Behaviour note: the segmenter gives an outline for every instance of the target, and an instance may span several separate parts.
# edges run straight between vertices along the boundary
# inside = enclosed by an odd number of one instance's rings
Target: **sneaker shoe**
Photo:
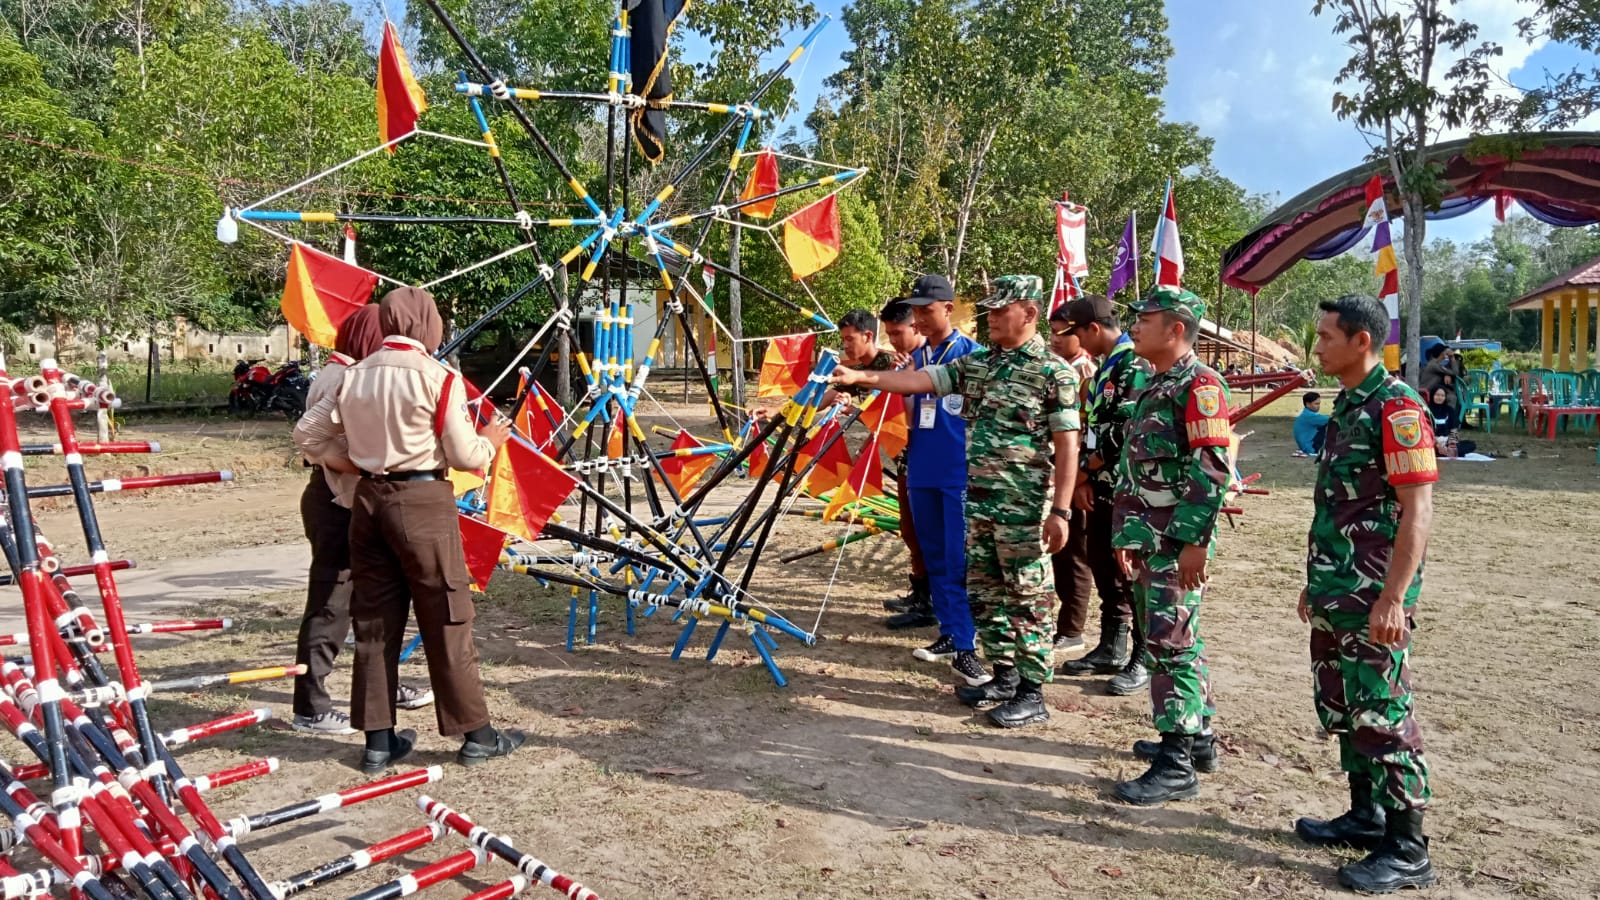
[[[456,757],[456,761],[464,767],[473,767],[497,758],[509,755],[524,743],[526,736],[523,732],[513,729],[497,730],[494,745],[483,745],[471,740],[465,740]]]
[[[291,726],[294,731],[307,734],[330,735],[348,735],[356,733],[357,729],[352,726],[348,715],[335,709],[312,716],[294,715]]]
[[[434,692],[430,689],[417,688],[401,683],[396,690],[395,704],[400,709],[417,709],[425,707],[434,702]]]
[[[965,681],[968,686],[975,687],[986,684],[992,678],[979,661],[975,652],[971,651],[958,651],[954,655],[951,665],[958,677]]]
[[[1083,649],[1086,645],[1082,635],[1074,636],[1063,635],[1055,638],[1052,650],[1057,653],[1061,653],[1074,652]]]
[[[938,639],[928,646],[914,650],[912,655],[917,659],[929,662],[949,661],[956,656],[956,650],[953,640],[950,636],[941,635]]]

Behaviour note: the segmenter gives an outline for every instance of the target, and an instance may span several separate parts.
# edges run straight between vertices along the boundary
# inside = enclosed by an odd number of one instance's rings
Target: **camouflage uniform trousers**
[[[1398,649],[1368,641],[1368,612],[1331,610],[1311,600],[1310,653],[1314,678],[1314,701],[1323,729],[1339,738],[1342,770],[1350,774],[1368,774],[1374,787],[1374,800],[1388,809],[1425,809],[1431,794],[1420,729],[1414,717],[1408,662],[1411,637]]]
[[[1178,553],[1182,545],[1161,538],[1155,552],[1135,555],[1135,579],[1133,587],[1135,613],[1145,625],[1145,664],[1149,669],[1153,720],[1160,733],[1200,734],[1203,718],[1215,713],[1204,646],[1199,627],[1199,613],[1204,588],[1187,592],[1181,587],[1178,575]],[[1214,544],[1207,553],[1214,553]]]
[[[1042,521],[1015,524],[975,515],[969,505],[967,533],[967,589],[978,638],[984,655],[991,663],[1014,666],[1023,679],[1040,684],[1051,682],[1053,673],[1051,656],[1055,623],[1056,598],[1050,562],[1042,541]]]

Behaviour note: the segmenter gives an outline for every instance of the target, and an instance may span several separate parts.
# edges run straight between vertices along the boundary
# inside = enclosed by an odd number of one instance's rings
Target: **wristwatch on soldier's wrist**
[[[1049,514],[1066,519],[1070,519],[1071,515],[1070,511],[1066,509],[1058,507],[1052,507]]]

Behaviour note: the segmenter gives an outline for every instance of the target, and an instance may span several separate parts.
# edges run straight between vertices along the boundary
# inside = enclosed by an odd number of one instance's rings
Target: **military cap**
[[[1190,291],[1168,286],[1163,286],[1154,289],[1143,298],[1129,305],[1134,313],[1165,311],[1182,311],[1190,313],[1198,320],[1204,318],[1206,310],[1205,300]]]
[[[1016,302],[1025,301],[1039,303],[1043,300],[1042,280],[1038,276],[1030,275],[1005,275],[995,279],[993,284],[994,292],[978,302],[978,306],[985,309],[999,309]]]

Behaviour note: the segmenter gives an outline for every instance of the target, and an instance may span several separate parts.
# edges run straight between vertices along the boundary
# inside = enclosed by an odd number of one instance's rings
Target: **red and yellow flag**
[[[394,26],[391,22],[386,21],[381,45],[376,86],[378,127],[381,142],[386,143],[414,131],[420,114],[428,107],[422,87],[415,78]]]
[[[674,487],[679,497],[684,497],[716,462],[716,457],[710,454],[698,455],[676,455],[661,459],[661,468]],[[683,451],[704,447],[703,443],[681,428],[671,446],[674,451]]]
[[[297,242],[291,246],[286,282],[281,301],[281,309],[288,323],[318,346],[334,347],[338,329],[348,317],[367,304],[378,279],[376,274]]]
[[[876,434],[863,448],[848,476],[834,491],[833,495],[824,512],[824,520],[832,520],[849,504],[859,499],[883,495],[883,480],[878,441]]]
[[[800,209],[784,220],[784,251],[791,267],[793,279],[798,280],[814,274],[832,264],[841,252],[842,234],[836,194],[831,194]]]
[[[795,471],[801,471],[820,453],[821,457],[806,479],[804,489],[810,496],[817,497],[835,488],[844,482],[853,465],[848,449],[842,436],[835,440],[831,439],[841,431],[838,422],[835,418],[826,424],[801,448]]]
[[[759,478],[763,476],[770,462],[770,454],[765,441],[758,441],[755,447],[747,458],[749,478]],[[751,439],[755,439],[753,434]]]
[[[790,397],[797,393],[810,376],[814,363],[816,335],[808,334],[772,338],[768,343],[764,356],[758,380],[757,395],[758,399]]]
[[[626,421],[622,415],[614,414],[607,441],[606,451],[608,459],[621,459],[626,453],[625,431]]]
[[[903,399],[900,395],[880,391],[862,410],[859,420],[872,432],[876,434],[876,441],[885,454],[891,458],[897,457],[906,447],[909,437],[909,432]]]
[[[739,198],[741,202],[774,193],[779,190],[780,182],[776,154],[770,149],[764,149],[757,154],[755,165]],[[756,218],[769,219],[775,211],[778,199],[774,197],[768,200],[741,207],[740,211],[746,215]]]
[[[520,437],[513,435],[502,447],[491,465],[491,479],[486,498],[486,519],[490,525],[529,541],[535,541],[553,513],[577,487],[577,481],[552,459],[540,453]]]
[[[516,427],[541,453],[548,449],[557,431],[564,422],[564,412],[552,396],[536,382],[530,386],[525,375],[519,375],[519,394],[527,393],[516,419]]]
[[[481,592],[485,590],[502,553],[508,536],[502,531],[474,518],[458,513],[458,522],[468,573],[474,590]]]

